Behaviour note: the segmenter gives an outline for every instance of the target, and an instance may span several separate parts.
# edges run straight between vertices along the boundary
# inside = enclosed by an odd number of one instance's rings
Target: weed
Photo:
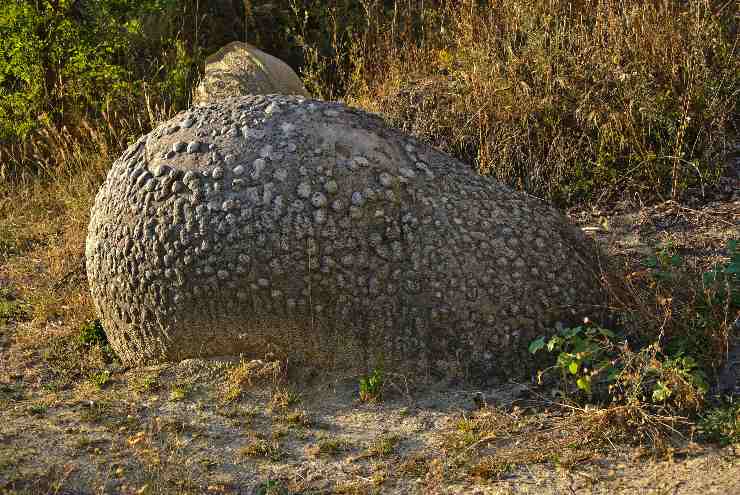
[[[382,371],[378,369],[374,369],[370,375],[361,377],[359,381],[359,396],[361,401],[366,402],[376,402],[382,400],[382,396],[384,381],[384,379]]]
[[[656,252],[645,260],[644,265],[652,271],[652,274],[656,282],[663,283],[673,282],[675,278],[677,269],[681,267],[683,263],[683,259],[676,251],[672,243],[669,242],[659,247]]]
[[[384,458],[393,455],[402,439],[400,436],[393,434],[381,435],[374,440],[367,450],[366,456]]]
[[[276,461],[280,460],[284,455],[277,441],[272,441],[272,442],[262,438],[254,437],[246,445],[238,451],[242,456],[264,458]]]
[[[421,478],[426,475],[429,469],[429,465],[430,459],[424,455],[418,454],[413,454],[403,459],[398,468],[399,473],[406,476]]]
[[[108,366],[116,359],[107,345],[102,347],[98,345],[82,345],[77,335],[69,335],[58,337],[49,342],[43,354],[45,360],[54,374],[53,382],[55,387],[62,389],[74,385],[80,378],[94,381],[96,374],[100,379],[106,371]]]
[[[599,395],[602,400],[635,404],[642,403],[648,405],[675,406],[676,412],[697,411],[708,388],[705,375],[692,357],[679,354],[664,356],[656,342],[636,352],[631,351],[626,343],[617,346],[613,341],[614,333],[598,326],[580,326],[573,328],[565,328],[546,342],[543,336],[530,343],[530,352],[535,353],[544,348],[551,352],[558,352],[554,368],[560,371],[561,382],[567,395],[568,380],[574,380],[577,388],[584,392],[588,399],[593,399],[592,389],[593,383],[608,384],[608,389]],[[541,380],[544,370],[537,373]]]
[[[297,427],[309,427],[311,424],[311,420],[305,410],[301,409],[295,409],[295,410],[287,412],[281,415],[277,419],[278,421],[287,425]]]
[[[589,395],[592,393],[592,380],[600,375],[606,375],[607,381],[614,381],[616,377],[616,369],[608,353],[613,348],[611,342],[615,337],[611,331],[597,326],[580,326],[561,330],[558,335],[552,337],[546,342],[545,337],[541,337],[530,343],[529,348],[530,353],[534,354],[544,348],[551,353],[557,352],[557,358],[555,368],[560,371],[563,383],[566,383],[568,376],[572,376],[578,389]],[[539,371],[538,377],[541,383],[543,371]]]
[[[727,242],[726,248],[730,259],[727,262],[718,264],[715,268],[704,273],[702,279],[704,290],[700,308],[704,313],[708,313],[712,307],[728,307],[730,314],[736,311],[740,310],[740,248],[737,239],[732,239]]]
[[[300,394],[291,388],[281,387],[273,390],[268,408],[272,410],[286,409],[300,403],[301,399]]]
[[[217,409],[218,414],[231,419],[239,421],[244,426],[250,425],[260,414],[260,410],[258,406],[248,407],[236,404],[230,404]]]
[[[103,423],[111,417],[113,410],[111,403],[104,401],[92,401],[82,404],[79,416],[81,421],[97,424]]]
[[[265,361],[259,360],[243,361],[228,371],[226,375],[226,380],[222,388],[222,402],[227,403],[238,401],[242,396],[246,389],[262,384],[271,384],[275,386],[279,385],[283,380],[285,376],[285,369],[279,361]]]
[[[95,346],[104,347],[108,345],[108,340],[104,330],[100,321],[96,319],[97,320],[87,321],[81,327],[78,336],[78,341],[81,346],[88,348]]]
[[[323,438],[312,448],[310,450],[313,455],[320,455],[335,456],[345,451],[349,448],[349,444],[341,438],[334,437],[332,438]]]
[[[31,309],[29,304],[16,298],[10,289],[0,288],[0,323],[4,321],[22,321],[31,317]]]
[[[132,382],[132,389],[140,393],[149,393],[157,391],[161,387],[157,376],[144,376]]]

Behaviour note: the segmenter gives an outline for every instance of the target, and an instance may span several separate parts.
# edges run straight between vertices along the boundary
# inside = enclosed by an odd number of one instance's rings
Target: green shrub
[[[613,348],[612,341],[615,337],[611,331],[597,326],[580,326],[572,328],[566,328],[546,341],[545,337],[540,337],[529,344],[529,352],[533,354],[544,348],[549,352],[558,354],[555,366],[560,372],[564,383],[570,375],[575,382],[577,388],[590,395],[592,391],[592,381],[594,377],[603,374],[607,375],[607,380],[612,381],[616,379],[617,370],[612,361]]]
[[[668,407],[674,412],[698,411],[708,388],[706,376],[694,358],[681,354],[665,355],[656,343],[648,345],[636,352],[630,350],[626,343],[619,344],[614,333],[598,326],[584,325],[573,328],[566,328],[548,339],[541,337],[530,343],[529,350],[533,355],[543,349],[557,354],[554,368],[559,371],[560,382],[566,394],[572,384],[590,400],[595,399],[601,402],[623,404],[639,404],[655,407]],[[598,385],[600,389],[598,394],[594,394],[593,388]],[[546,370],[542,370],[538,375],[540,382]]]
[[[729,398],[725,404],[712,408],[702,415],[698,425],[699,431],[705,439],[725,445],[740,443],[740,402],[736,402]]]

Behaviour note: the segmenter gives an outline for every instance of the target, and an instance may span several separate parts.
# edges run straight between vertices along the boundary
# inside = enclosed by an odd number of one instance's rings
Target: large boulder
[[[460,163],[384,125],[378,117],[339,104],[275,95],[227,99],[194,108],[163,124],[130,147],[113,165],[92,209],[86,248],[87,270],[94,302],[111,344],[126,365],[222,354],[262,357],[269,352],[312,366],[353,370],[370,367],[467,377],[521,376],[532,362],[526,351],[528,342],[558,321],[591,311],[600,300],[592,245],[561,214],[540,199],[513,191],[489,178],[479,176]]]
[[[202,104],[230,97],[254,94],[279,94],[309,96],[298,75],[287,64],[247,43],[237,41],[228,44],[206,59],[204,77],[194,91],[193,100],[194,104]]]

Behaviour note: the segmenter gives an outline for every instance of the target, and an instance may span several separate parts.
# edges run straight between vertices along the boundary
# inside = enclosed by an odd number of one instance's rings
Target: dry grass
[[[278,361],[268,361],[256,360],[246,361],[242,360],[238,365],[230,369],[227,374],[227,378],[224,384],[223,401],[227,404],[238,400],[246,390],[257,385],[269,383],[276,387],[284,381],[285,377],[285,370],[282,363]],[[277,397],[285,393],[282,391],[278,391]]]
[[[723,170],[723,160],[733,143],[740,85],[737,37],[738,5],[734,2],[628,2],[571,1],[522,2],[509,0],[463,1],[440,2],[428,8],[420,40],[384,37],[375,40],[373,32],[393,33],[393,23],[376,13],[376,27],[365,32],[363,57],[345,98],[360,106],[383,114],[390,122],[455,155],[479,170],[524,190],[565,204],[584,199],[606,200],[634,193],[647,200],[657,196],[679,198],[689,186],[713,184]],[[413,2],[418,16],[421,6]]]

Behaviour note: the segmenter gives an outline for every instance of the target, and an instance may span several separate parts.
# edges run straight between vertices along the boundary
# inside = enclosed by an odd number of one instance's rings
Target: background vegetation
[[[479,169],[520,188],[563,204],[586,200],[613,199],[633,192],[648,200],[669,196],[677,200],[689,186],[714,184],[737,135],[740,58],[738,54],[738,4],[730,1],[666,2],[557,0],[541,1],[486,0],[428,1],[371,0],[203,2],[195,0],[4,1],[0,19],[0,133],[3,176],[53,171],[67,160],[57,148],[92,141],[119,149],[133,136],[146,131],[159,119],[186,106],[205,56],[227,41],[244,38],[288,61],[302,74],[310,91],[317,97],[344,100],[385,115],[391,123],[416,134]]]

